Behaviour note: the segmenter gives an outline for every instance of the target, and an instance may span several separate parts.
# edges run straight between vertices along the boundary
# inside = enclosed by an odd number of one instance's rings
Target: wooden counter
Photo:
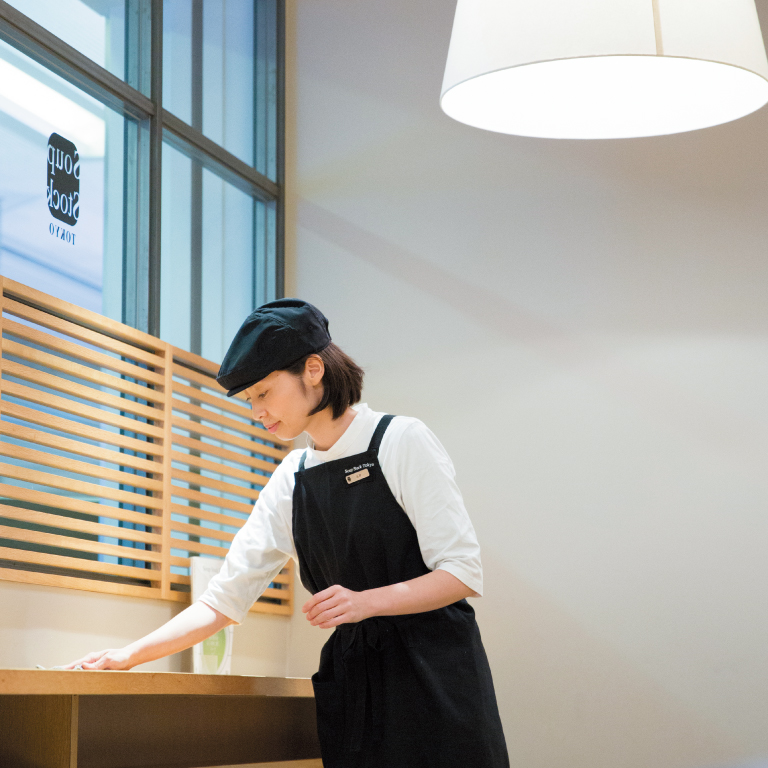
[[[295,761],[295,767],[320,766],[312,686],[310,679],[107,671],[101,672],[0,669],[0,766],[10,768],[195,768]]]

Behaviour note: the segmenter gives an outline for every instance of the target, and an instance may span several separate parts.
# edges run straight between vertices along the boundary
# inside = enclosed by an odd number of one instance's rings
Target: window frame
[[[128,212],[131,235],[125,242],[123,285],[123,323],[160,338],[162,143],[166,141],[258,200],[276,204],[274,296],[284,297],[285,283],[284,231],[285,81],[285,0],[276,0],[277,106],[277,181],[273,181],[165,109],[162,103],[163,69],[163,0],[127,0],[127,13],[133,13],[141,26],[132,37],[132,42],[139,50],[128,51],[133,67],[132,78],[140,83],[149,80],[150,97],[96,63],[6,2],[0,0],[0,38],[82,90],[98,99],[114,110],[137,121],[142,138],[138,143],[140,153],[134,210]],[[149,53],[140,49],[148,39]]]
[[[173,114],[163,108],[163,0],[126,0],[126,25],[131,25],[126,47],[126,81],[107,70],[8,3],[0,0],[0,39],[103,104],[130,120],[132,134],[125,153],[135,153],[126,164],[133,175],[124,182],[126,190],[123,235],[122,324],[157,339],[157,344],[165,350],[166,361],[183,362],[191,369],[190,359],[203,367],[197,372],[211,376],[219,365],[195,356],[195,350],[176,349],[160,339],[161,297],[162,154],[165,142],[256,200],[274,205],[274,262],[274,275],[264,289],[277,298],[284,296],[285,284],[284,230],[285,104],[285,0],[275,0],[276,86],[276,181],[270,179]],[[253,611],[290,614],[292,610],[293,570],[291,565],[280,578],[288,591],[285,597],[276,592],[255,604]],[[95,578],[79,584],[66,582],[68,577],[58,575],[59,585],[125,594],[126,585],[110,585]],[[43,576],[30,566],[9,579],[47,584],[56,567]],[[59,308],[52,313],[61,319],[67,315],[62,306],[79,309],[57,297],[44,297]],[[169,585],[160,599],[187,600],[186,593],[172,591]],[[254,239],[253,259],[256,270],[265,271]],[[113,327],[115,322],[96,314],[92,323]],[[13,282],[0,277],[0,288]],[[23,293],[26,287],[18,284],[17,288]]]

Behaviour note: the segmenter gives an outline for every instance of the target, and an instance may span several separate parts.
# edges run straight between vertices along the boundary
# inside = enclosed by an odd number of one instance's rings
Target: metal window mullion
[[[168,111],[163,108],[162,119],[167,141],[186,155],[194,157],[202,161],[204,166],[209,168],[240,189],[265,201],[277,200],[281,193],[280,186],[238,158]]]
[[[191,162],[190,195],[191,203],[190,230],[190,274],[191,278],[190,293],[190,351],[197,354],[202,354],[202,291],[203,206],[203,166],[199,159],[192,157]],[[191,91],[190,95],[192,128],[202,134],[203,126],[203,0],[191,0]]]
[[[277,38],[277,86],[276,90],[277,110],[277,180],[280,194],[276,197],[276,212],[275,273],[276,283],[275,288],[276,298],[285,297],[285,188],[285,69],[286,47],[286,23],[285,0],[277,0],[276,34]]]
[[[0,38],[40,63],[78,88],[119,112],[139,120],[147,119],[156,112],[152,100],[26,16],[4,0],[0,0]]]
[[[138,217],[138,196],[140,163],[138,129],[138,123],[125,120],[123,127],[124,142],[123,169],[123,205],[122,214],[123,218],[122,229],[123,236],[122,253],[122,305],[121,318],[122,322],[135,328],[139,327],[138,295],[141,281],[138,271],[139,234]]]
[[[123,277],[123,322],[145,332],[149,331],[150,315],[150,208],[151,186],[150,174],[151,146],[151,118],[138,121],[125,120],[123,210],[124,214]],[[151,23],[149,0],[127,0],[125,7],[125,81],[137,85],[148,80],[147,68],[152,65],[148,55],[147,39],[152,33],[146,26]]]
[[[149,154],[149,234],[148,283],[148,333],[160,338],[161,302],[161,241],[162,157],[163,130],[162,119],[163,53],[163,2],[152,2],[151,15],[150,71],[150,90],[155,112],[150,119]]]

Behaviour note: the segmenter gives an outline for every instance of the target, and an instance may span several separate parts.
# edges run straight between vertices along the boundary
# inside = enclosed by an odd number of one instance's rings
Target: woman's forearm
[[[63,667],[65,669],[81,668],[87,670],[128,670],[135,666],[173,654],[200,642],[233,622],[223,614],[204,603],[197,601],[156,630],[122,648],[104,650],[91,653]]]
[[[202,641],[233,622],[229,618],[202,602],[197,601],[153,632],[125,647],[124,651],[128,654],[132,667],[182,651]]]
[[[425,575],[406,581],[379,588],[368,590],[364,593],[370,604],[371,615],[400,615],[435,610],[467,597],[475,596],[477,594],[457,578],[445,570],[438,569]]]
[[[313,595],[301,608],[312,625],[327,629],[346,623],[358,622],[370,617],[419,613],[438,609],[468,597],[479,595],[450,573],[440,568],[414,579],[383,587],[359,591],[354,591],[339,585],[334,585]]]

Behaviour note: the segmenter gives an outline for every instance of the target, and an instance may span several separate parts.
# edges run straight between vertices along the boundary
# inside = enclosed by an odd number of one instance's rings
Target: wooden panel
[[[262,597],[278,599],[282,601],[285,599],[285,590],[274,588],[266,588],[263,593]],[[172,573],[170,578],[172,583],[189,585],[191,581],[190,577],[175,573]]]
[[[52,316],[74,321],[80,326],[97,331],[108,339],[118,340],[135,348],[151,351],[162,351],[165,345],[162,341],[148,334],[101,315],[91,310],[85,309],[7,278],[3,276],[3,294],[11,299],[21,299],[23,303],[30,304],[45,311]]]
[[[59,355],[53,354],[3,338],[3,356],[11,355],[61,373],[89,382],[97,387],[107,387],[138,398],[156,402],[160,402],[162,398],[146,386],[136,384],[118,376],[107,374]],[[155,418],[157,414],[150,407],[118,399],[109,394],[109,403],[120,409],[130,404],[138,410],[134,411],[150,419]],[[129,375],[135,376],[143,369],[136,367]],[[57,340],[50,336],[52,346]],[[87,389],[79,391],[88,393]],[[93,394],[99,395],[98,391]]]
[[[176,538],[176,533],[188,534],[192,539],[220,540],[224,545],[235,537],[224,531],[217,533],[209,524],[240,528],[244,522],[227,512],[236,511],[248,515],[261,491],[247,488],[234,481],[235,477],[252,481],[252,477],[268,478],[242,469],[230,470],[223,462],[233,461],[244,467],[274,471],[276,464],[240,454],[236,451],[204,442],[200,437],[205,436],[265,457],[284,458],[290,446],[283,441],[277,440],[266,431],[230,417],[230,413],[249,418],[249,409],[233,403],[218,386],[214,378],[219,366],[173,347],[173,381],[172,420],[174,445],[189,448],[193,455],[175,451],[171,453],[173,485],[171,492],[177,501],[183,498],[192,503],[188,506],[176,503],[170,504],[173,515],[185,515],[190,522],[181,523],[171,519],[171,544],[176,550],[222,557],[227,548]],[[254,610],[280,613],[292,611],[292,576],[286,572],[287,589],[268,589],[262,597],[280,600],[279,604],[261,599],[254,606]],[[207,478],[195,472],[179,468],[178,464],[219,473],[219,478]],[[208,493],[209,488],[225,495],[247,499],[247,503]],[[175,583],[184,584],[188,581],[177,574],[173,579]],[[180,488],[179,481],[191,484],[193,488]],[[267,440],[270,444],[254,442],[253,438]],[[179,384],[178,379],[186,379],[191,385]],[[191,504],[206,505],[205,511]],[[209,458],[196,457],[194,453],[203,454]],[[190,402],[184,402],[179,395],[189,398]],[[222,410],[223,414],[202,405]],[[179,435],[182,428],[188,435]],[[237,434],[228,434],[224,429]]]
[[[139,586],[108,581],[101,581],[95,578],[86,578],[15,569],[2,566],[0,570],[0,579],[13,582],[33,584],[49,587],[69,588],[92,592],[121,595],[125,596],[161,599],[161,592],[159,588]],[[185,593],[171,595],[168,600],[179,602],[189,602],[189,595]]]
[[[200,423],[191,419],[174,416],[172,420],[174,427],[192,434],[203,435],[210,437],[220,442],[236,446],[250,452],[272,457],[282,460],[286,454],[285,450],[279,449],[249,440],[237,436]]]
[[[232,462],[269,472],[274,472],[277,465],[245,454],[233,451],[192,438],[174,434],[174,444],[178,446],[182,446],[197,452],[221,458],[228,462]],[[191,460],[195,456],[190,456]]]
[[[234,538],[234,534],[214,528],[208,528],[196,523],[184,523],[173,519],[169,524],[172,530],[178,532],[211,539],[216,539],[227,542],[231,542]],[[194,508],[190,508],[190,512],[186,513],[194,518]],[[175,540],[179,542],[184,540]]]
[[[293,583],[290,575],[291,569],[284,569],[286,570],[272,579],[272,583],[279,584],[285,584],[289,586]],[[190,559],[186,558],[171,556],[171,565],[189,568]],[[190,577],[182,574],[171,573],[171,580],[173,583],[190,584]],[[280,596],[284,601],[286,593],[291,594],[287,589]]]
[[[174,403],[174,410],[182,412],[190,416],[194,416],[204,420],[215,421],[218,426],[228,429],[237,431],[255,438],[273,443],[281,452],[285,453],[285,442],[275,437],[267,430],[250,425],[242,421],[236,420],[215,412],[175,398]],[[245,418],[250,418],[250,412],[246,412],[241,415]]]
[[[171,504],[171,512],[178,515],[195,517],[195,518],[219,523],[226,526],[241,527],[244,522],[242,519],[220,513],[214,512],[191,506],[178,504]]]
[[[94,477],[116,483],[134,486],[153,491],[163,490],[161,481],[130,473],[110,469],[101,465],[77,460],[51,453],[27,448],[14,444],[0,442],[0,455],[11,457],[31,463]],[[151,504],[144,504],[144,506],[160,506]]]
[[[171,536],[171,547],[178,550],[211,555],[215,557],[224,558],[229,550],[225,547],[209,545],[198,542]],[[197,528],[200,537],[208,538],[205,534],[205,529]]]
[[[163,487],[158,496],[163,501],[162,518],[162,545],[157,548],[161,554],[161,594],[165,600],[171,599],[174,595],[171,585],[171,562],[172,558],[171,545],[171,502],[172,476],[171,455],[173,448],[173,436],[172,432],[170,399],[172,398],[173,368],[170,349],[167,345],[163,351],[164,359],[164,377],[161,389],[164,397],[162,406],[163,412],[163,437],[159,442],[162,447],[162,461],[164,469],[163,480]]]
[[[181,366],[180,370],[187,374],[194,372],[206,376],[209,380],[214,381],[219,369],[219,365],[201,356],[181,348],[173,347],[173,361]]]
[[[6,317],[4,321],[4,334],[9,333],[38,345],[51,348],[69,356],[115,372],[148,383],[163,385],[163,376],[125,360],[67,341],[59,336],[53,336],[29,326],[18,323]],[[151,396],[153,390],[147,390]],[[122,381],[114,377],[118,383]]]
[[[203,486],[210,489],[219,490],[231,494],[236,494],[251,501],[251,505],[256,501],[261,489],[256,489],[229,481],[209,477],[196,472],[189,472],[174,468],[173,473],[174,479],[189,484]],[[264,478],[263,486],[268,478]],[[239,492],[234,489],[240,489]]]
[[[149,455],[162,456],[162,448],[155,444],[146,442],[109,431],[91,427],[70,419],[64,418],[36,409],[10,402],[3,398],[2,409],[3,415],[12,416],[20,420],[57,430],[89,440]],[[114,456],[121,456],[108,448],[103,448],[105,461],[115,461]],[[3,381],[3,394],[12,382]],[[154,465],[159,472],[162,468],[161,464]]]
[[[28,502],[81,513],[97,517],[101,517],[129,522],[141,525],[157,525],[155,518],[146,514],[112,506],[104,505],[90,501],[84,501],[68,496],[54,494],[35,489],[31,489],[0,483],[0,497],[8,497]]]
[[[257,602],[251,607],[250,612],[259,613],[269,613],[277,615],[283,615],[290,616],[293,612],[290,601],[283,600],[280,604],[265,602]]]
[[[79,532],[93,535],[113,537],[119,532],[120,538],[148,544],[156,544],[160,542],[160,536],[156,533],[140,531],[128,528],[119,528],[106,524],[83,520],[77,518],[8,505],[0,504],[0,518],[4,518],[32,523],[36,525]],[[161,521],[154,517],[150,517],[153,526],[160,527]]]
[[[144,459],[100,445],[96,446],[75,439],[63,437],[39,430],[0,420],[0,434],[19,440],[33,443],[58,450],[99,460],[152,474],[156,476],[162,474],[163,464]],[[20,419],[19,410],[14,414],[10,408],[11,403],[4,403],[2,410],[9,415],[15,415]],[[103,468],[108,473],[114,471]],[[21,405],[15,408],[22,409]],[[140,486],[149,488],[152,486]]]
[[[220,395],[214,395],[203,389],[190,386],[174,381],[174,395],[188,398],[197,403],[207,403],[226,411],[244,418],[249,418],[251,413],[251,408],[234,398]],[[212,379],[209,387],[213,387]],[[271,438],[275,437],[270,435]]]
[[[0,669],[0,694],[37,695],[79,694],[84,695],[174,695],[296,697],[313,699],[313,688],[310,678],[293,678],[240,675],[221,676],[215,675],[162,672],[118,671],[101,672],[16,669]]]
[[[0,742],[0,765],[9,768],[76,768],[78,764],[77,744],[78,722],[78,696],[63,695],[43,696],[0,695],[0,723],[2,728]]]
[[[78,759],[79,768],[148,768],[163,764],[186,768],[231,763],[263,762],[284,759],[316,758],[320,753],[317,739],[314,700],[305,698],[266,698],[245,696],[135,696],[112,695],[108,696],[81,696]]]
[[[56,489],[68,491],[90,497],[108,499],[150,509],[158,509],[162,508],[162,502],[152,497],[132,492],[119,490],[103,485],[74,479],[60,475],[38,470],[26,468],[0,461],[0,476],[17,479],[31,484],[44,485]],[[142,522],[140,517],[133,522]]]
[[[201,373],[187,366],[183,362],[179,364],[178,356],[180,352],[185,352],[175,347],[173,349],[175,376],[211,389],[217,395],[221,395],[225,396],[221,389],[216,383],[213,375]]]
[[[92,540],[6,526],[0,526],[0,538],[14,541],[19,543],[26,542],[56,549],[107,555],[153,562],[158,562],[162,559],[159,553],[148,550],[138,550],[132,547]],[[112,527],[111,531],[120,532],[120,540],[136,540],[132,537],[142,532]],[[113,532],[110,538],[118,538]],[[137,552],[141,552],[141,558],[137,557]]]
[[[7,380],[4,385],[4,391],[16,397],[50,408],[55,408],[60,411],[93,421],[99,424],[108,424],[124,430],[157,438],[162,436],[162,430],[158,427],[107,411],[95,406],[86,405],[75,400],[22,385]],[[105,393],[4,359],[2,363],[2,371],[4,379],[8,374],[84,399],[92,398],[100,400],[106,405],[118,409],[124,404],[128,406],[137,405]],[[130,407],[125,407],[124,411],[131,412]],[[154,418],[158,414],[153,412]]]
[[[282,589],[272,588],[267,588],[263,594],[264,597],[273,598],[283,600],[285,599],[286,590]]]
[[[172,495],[178,498],[183,498],[204,504],[238,512],[248,515],[252,510],[253,504],[247,504],[239,502],[219,496],[215,496],[198,491],[174,485],[172,491]],[[226,484],[222,483],[219,489],[232,494],[237,492],[229,489]],[[233,488],[239,488],[244,491],[243,486],[230,486]],[[251,491],[257,499],[258,491]]]
[[[253,423],[242,396],[231,400],[215,381],[218,365],[114,321],[2,278],[2,354],[0,361],[0,455],[14,461],[0,461],[0,495],[8,500],[0,506],[0,516],[19,524],[0,525],[0,537],[14,543],[0,546],[0,578],[120,594],[141,595],[179,602],[189,601],[189,559],[176,553],[225,557],[236,530],[242,527],[268,478],[292,447]],[[293,572],[286,567],[252,610],[286,615],[292,610]],[[101,555],[149,563],[150,569],[109,562]],[[145,550],[113,544],[109,540],[143,543],[152,548]],[[96,554],[100,559],[81,558],[72,553]],[[120,521],[120,526],[107,525],[106,520]]]
[[[171,455],[172,461],[185,464],[191,467],[195,467],[204,470],[219,472],[223,475],[264,486],[270,477],[239,469],[186,453],[178,451],[173,451]],[[174,475],[181,479],[185,479],[185,475],[194,473],[188,473],[177,469]],[[267,464],[274,470],[276,464]]]
[[[26,304],[9,299],[7,294],[4,298],[4,309],[5,313],[14,315],[71,338],[135,361],[143,363],[158,370],[163,370],[161,362],[163,358],[154,353],[137,346],[118,340],[111,336],[90,329],[77,323],[66,320]],[[164,345],[158,348],[162,351]]]
[[[153,575],[158,583],[160,578],[160,572],[149,569],[78,558],[28,551],[0,546],[0,560],[8,562],[30,563],[100,574],[115,575],[138,580],[150,580]],[[134,550],[137,554],[136,559],[144,559],[138,556],[143,550]],[[267,590],[273,592],[278,590]]]

